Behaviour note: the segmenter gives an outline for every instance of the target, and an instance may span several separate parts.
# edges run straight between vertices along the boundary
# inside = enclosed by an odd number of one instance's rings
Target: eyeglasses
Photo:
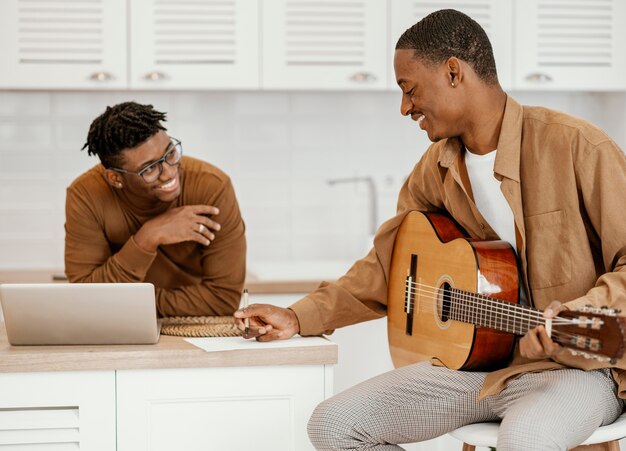
[[[170,166],[175,166],[179,165],[182,158],[183,151],[181,142],[174,138],[170,137],[172,147],[158,160],[150,164],[138,172],[133,172],[118,168],[112,167],[109,169],[122,173],[140,176],[147,183],[151,183],[157,180],[160,176],[163,170],[163,163],[166,163]]]

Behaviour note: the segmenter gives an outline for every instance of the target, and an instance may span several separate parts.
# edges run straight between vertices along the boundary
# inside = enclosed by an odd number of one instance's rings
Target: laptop
[[[154,344],[159,340],[160,325],[157,319],[154,285],[147,283],[46,283],[44,284],[0,284],[0,299],[9,343],[13,345],[93,345],[116,344]]]

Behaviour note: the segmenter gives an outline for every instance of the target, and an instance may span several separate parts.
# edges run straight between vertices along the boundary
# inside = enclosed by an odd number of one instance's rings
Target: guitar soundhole
[[[451,307],[451,290],[452,288],[450,284],[446,282],[440,288],[438,299],[438,304],[440,317],[443,322],[448,321],[450,313]]]

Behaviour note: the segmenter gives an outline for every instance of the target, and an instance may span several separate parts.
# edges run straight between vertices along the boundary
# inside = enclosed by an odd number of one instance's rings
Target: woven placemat
[[[194,337],[218,337],[241,336],[242,332],[235,326],[234,318],[230,316],[206,316],[194,317],[188,316],[186,317],[166,317],[161,319],[162,323],[161,334],[173,336]]]

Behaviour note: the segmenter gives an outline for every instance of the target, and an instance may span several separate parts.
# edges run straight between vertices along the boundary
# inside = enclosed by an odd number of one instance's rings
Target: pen
[[[244,287],[243,294],[243,307],[244,309],[248,307],[248,289]],[[249,318],[245,317],[247,318],[244,318],[244,324],[245,328],[244,331],[244,335],[247,336],[248,335],[249,327]]]

